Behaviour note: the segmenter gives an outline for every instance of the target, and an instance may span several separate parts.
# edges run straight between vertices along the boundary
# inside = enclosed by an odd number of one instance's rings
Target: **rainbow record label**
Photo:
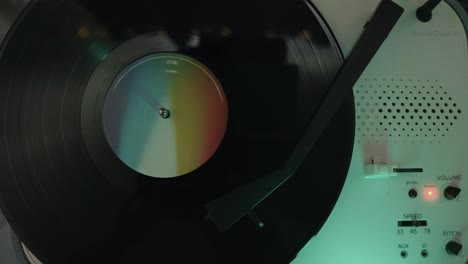
[[[115,79],[106,96],[103,114],[103,124],[106,137],[109,144],[117,156],[129,167],[147,176],[163,178],[169,178],[184,175],[198,168],[211,158],[221,143],[227,127],[228,111],[226,98],[220,83],[211,71],[199,61],[184,55],[172,53],[157,53],[143,57],[126,67]]]

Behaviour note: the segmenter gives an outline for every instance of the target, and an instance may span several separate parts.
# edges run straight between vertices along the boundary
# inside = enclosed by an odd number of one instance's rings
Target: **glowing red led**
[[[436,186],[430,185],[432,186],[425,186],[424,188],[423,195],[424,193],[424,198],[429,201],[434,201],[438,200],[439,196],[439,192]]]

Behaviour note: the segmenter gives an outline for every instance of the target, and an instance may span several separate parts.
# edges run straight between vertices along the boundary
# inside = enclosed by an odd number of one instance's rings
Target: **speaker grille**
[[[356,112],[356,125],[358,142],[371,143],[440,143],[443,138],[447,136],[456,125],[462,112],[457,101],[461,98],[453,98],[444,86],[439,80],[423,80],[387,78],[367,78],[359,81],[354,89]]]

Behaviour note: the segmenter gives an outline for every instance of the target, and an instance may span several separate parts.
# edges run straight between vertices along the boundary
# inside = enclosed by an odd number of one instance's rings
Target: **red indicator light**
[[[438,189],[434,186],[425,186],[424,189],[424,198],[429,201],[434,201],[438,200],[439,196],[439,194]]]

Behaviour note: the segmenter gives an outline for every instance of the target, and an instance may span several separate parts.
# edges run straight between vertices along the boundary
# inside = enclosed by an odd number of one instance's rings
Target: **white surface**
[[[13,264],[17,263],[16,260],[16,253],[12,243],[11,236],[11,229],[8,225],[4,225],[6,226],[0,227],[0,263],[5,264]]]
[[[24,7],[30,1],[28,0],[0,0],[0,43],[1,43],[11,26],[14,20]]]
[[[332,213],[323,228],[300,253],[294,263],[324,263],[331,264],[354,263],[376,263],[387,264],[410,263],[445,264],[465,264],[468,259],[468,174],[468,116],[468,54],[467,37],[462,24],[455,12],[444,1],[434,12],[434,18],[428,23],[419,23],[414,14],[416,9],[423,1],[408,1],[399,2],[406,10],[396,27],[370,64],[354,88],[356,99],[357,120],[355,145],[351,167],[342,193]],[[317,6],[335,8],[339,6],[348,13],[328,21],[335,32],[346,55],[359,35],[361,27],[372,13],[371,4],[359,6],[364,12],[351,13],[353,6],[349,1],[333,1],[323,0]],[[365,179],[365,164],[370,164],[372,156],[379,156],[384,164],[394,164],[401,168],[423,167],[425,173],[409,173],[383,179]],[[397,235],[397,221],[405,219],[405,214],[422,214],[422,218],[428,221],[430,233],[426,233],[424,227],[412,228],[404,227],[402,235]],[[445,244],[453,237],[444,235],[444,231],[458,231],[461,235],[454,238],[462,241],[464,246],[460,256],[450,256],[445,251]],[[449,184],[459,185],[462,191],[457,200],[449,201],[443,197],[443,189]],[[423,193],[425,186],[434,186],[440,197],[436,202],[425,201]],[[441,175],[461,175],[461,180],[447,181],[437,179]],[[453,112],[446,121],[445,116],[450,108],[462,110],[455,121]],[[411,188],[418,190],[419,197],[412,199],[407,194]],[[395,115],[398,108],[411,110],[403,120],[401,112]],[[424,245],[430,254],[426,259],[420,255]],[[400,244],[408,251],[408,258],[402,258]],[[357,0],[352,2],[372,3],[377,1]],[[324,16],[330,18],[332,13],[330,8],[330,13]],[[423,113],[424,108],[431,112]],[[439,112],[432,113],[432,108]]]
[[[363,27],[370,18],[371,17],[380,1],[378,0],[333,0],[311,0],[319,10],[334,34],[345,57],[347,57],[363,31]]]

